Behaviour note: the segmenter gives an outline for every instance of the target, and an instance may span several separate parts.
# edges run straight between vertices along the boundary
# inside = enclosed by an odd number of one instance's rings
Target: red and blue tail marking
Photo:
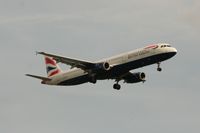
[[[45,56],[45,59],[46,69],[48,77],[54,76],[62,72],[56,61],[51,57],[49,57]]]

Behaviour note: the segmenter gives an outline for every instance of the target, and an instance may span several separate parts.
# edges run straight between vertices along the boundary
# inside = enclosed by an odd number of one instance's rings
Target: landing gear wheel
[[[117,90],[120,90],[121,89],[121,85],[120,85],[116,83],[116,84],[113,85],[113,88]]]
[[[157,68],[157,71],[161,72],[162,70],[162,68]]]

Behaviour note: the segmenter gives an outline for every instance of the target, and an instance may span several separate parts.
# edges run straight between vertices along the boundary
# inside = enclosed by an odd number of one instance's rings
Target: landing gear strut
[[[156,63],[158,64],[157,71],[161,72],[162,71],[162,67],[161,69],[160,64],[162,63],[158,62],[160,63]]]

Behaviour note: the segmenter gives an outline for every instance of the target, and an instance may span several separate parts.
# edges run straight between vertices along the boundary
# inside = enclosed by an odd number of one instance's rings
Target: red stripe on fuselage
[[[158,48],[158,45],[150,45],[146,47],[144,48],[146,49],[154,49]]]

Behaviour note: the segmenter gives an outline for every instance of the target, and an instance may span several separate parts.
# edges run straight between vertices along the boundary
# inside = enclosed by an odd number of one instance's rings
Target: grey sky
[[[43,132],[53,133],[57,132],[62,133],[100,133],[104,132],[115,133],[131,133],[136,132],[165,133],[172,132],[193,133],[200,132],[200,108],[199,103],[200,99],[199,80],[200,71],[199,52],[200,47],[199,43],[200,25],[200,2],[197,0],[153,0],[149,1],[141,0],[102,0],[100,1],[94,0],[0,0],[0,57],[1,61],[0,92],[0,132],[5,133],[45,133]],[[49,52],[66,56],[90,60],[94,60],[117,54],[157,42],[168,42],[178,49],[178,53],[176,57],[162,64],[163,72],[159,74],[156,70],[156,65],[136,70],[134,71],[144,71],[147,75],[147,82],[144,84],[122,84],[122,91],[116,91],[112,89],[113,81],[100,81],[96,85],[86,84],[70,87],[54,87],[41,85],[38,81],[24,76],[25,73],[30,73],[42,75],[46,75],[42,56],[34,56],[36,50]],[[63,64],[62,69],[67,68]]]

